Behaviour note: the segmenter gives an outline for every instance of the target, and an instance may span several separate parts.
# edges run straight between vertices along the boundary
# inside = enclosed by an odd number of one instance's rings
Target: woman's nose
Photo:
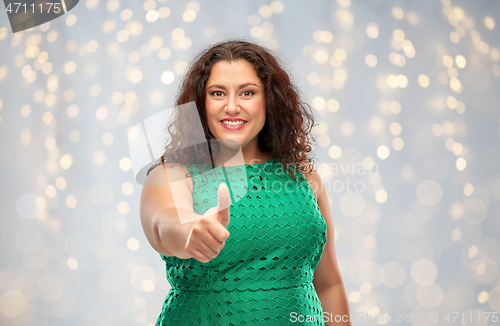
[[[225,108],[226,113],[231,115],[238,114],[240,111],[239,103],[237,97],[233,96],[230,96],[226,105]]]

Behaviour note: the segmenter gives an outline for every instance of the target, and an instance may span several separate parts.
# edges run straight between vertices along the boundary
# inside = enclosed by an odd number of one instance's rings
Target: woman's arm
[[[327,240],[320,260],[315,271],[313,282],[318,296],[322,304],[324,313],[328,315],[328,320],[325,325],[352,325],[350,321],[350,312],[346,293],[343,282],[337,262],[334,243],[335,242],[334,233],[334,227],[329,204],[326,191],[319,175],[313,167],[312,173],[308,175],[308,180],[315,195],[321,214],[324,218],[327,226]]]
[[[140,214],[142,226],[147,239],[153,248],[159,253],[166,256],[176,256],[183,259],[193,258],[186,252],[185,245],[190,231],[196,220],[188,223],[180,223],[179,214],[186,216],[192,215],[198,219],[202,216],[195,213],[193,209],[192,192],[192,183],[191,179],[182,178],[181,172],[184,176],[187,172],[186,167],[176,166],[166,166],[163,164],[158,166],[150,172],[142,189],[140,203]],[[171,189],[171,185],[169,185],[167,175],[167,168],[169,171],[168,175],[172,176],[175,174],[180,178],[175,178],[184,181],[175,182],[175,189]],[[171,190],[175,191],[175,203],[174,196]]]

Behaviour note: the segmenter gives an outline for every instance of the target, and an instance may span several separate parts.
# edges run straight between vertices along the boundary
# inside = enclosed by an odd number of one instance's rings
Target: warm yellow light
[[[401,42],[405,39],[405,35],[403,31],[401,29],[397,29],[393,31],[393,36],[397,41]]]
[[[453,66],[453,59],[452,57],[448,55],[444,55],[443,58],[443,63],[447,68],[448,66],[448,68]]]
[[[424,75],[419,75],[418,80],[419,85],[424,88],[428,87],[430,82],[428,76]]]
[[[495,20],[494,22],[493,18],[489,17],[485,17],[484,22],[485,25],[488,29],[493,30],[495,27]]]

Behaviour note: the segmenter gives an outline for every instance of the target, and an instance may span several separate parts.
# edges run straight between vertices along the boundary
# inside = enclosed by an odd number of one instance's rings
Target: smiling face
[[[206,109],[208,126],[213,136],[217,139],[230,139],[238,142],[242,149],[244,157],[249,158],[260,156],[260,150],[258,146],[258,135],[265,123],[265,101],[264,86],[257,75],[254,66],[245,60],[236,60],[231,62],[227,61],[220,61],[213,65],[205,90],[206,96],[205,105]],[[234,122],[226,122],[230,119]]]

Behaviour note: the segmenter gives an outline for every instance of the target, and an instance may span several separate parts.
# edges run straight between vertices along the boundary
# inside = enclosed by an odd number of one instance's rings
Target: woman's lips
[[[245,126],[247,122],[244,123],[240,125],[229,125],[225,124],[221,121],[220,123],[227,129],[232,130],[237,130],[241,129]]]

